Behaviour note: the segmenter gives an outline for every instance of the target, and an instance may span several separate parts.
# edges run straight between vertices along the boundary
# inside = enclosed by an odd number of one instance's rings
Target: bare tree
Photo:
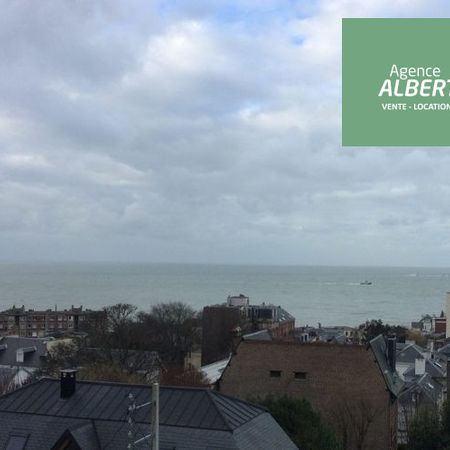
[[[191,367],[186,369],[177,367],[172,367],[163,373],[161,382],[166,385],[177,386],[203,387],[208,386],[209,388],[209,383],[201,372],[195,368]]]
[[[374,405],[368,398],[352,398],[342,396],[334,402],[336,406],[331,411],[330,417],[341,438],[343,446],[346,450],[367,450],[367,437],[371,426],[380,411]]]
[[[351,421],[355,438],[356,450],[364,450],[364,447],[368,432],[371,425],[379,412],[374,406],[370,400],[363,398],[356,401],[351,413],[352,420]]]
[[[124,365],[127,358],[129,349],[131,348],[132,340],[132,328],[136,315],[137,307],[131,304],[125,303],[119,303],[105,308],[107,325],[105,330],[104,343],[105,350],[109,350],[116,349],[119,353],[119,365]]]
[[[0,395],[1,395],[5,394],[14,390],[18,387],[16,382],[15,381],[15,373],[14,371],[9,369],[5,370],[0,370]]]
[[[59,370],[65,368],[74,368],[79,366],[80,362],[80,350],[78,341],[66,342],[58,342],[52,345],[49,349],[45,364],[41,371],[43,375],[58,376],[59,374]]]
[[[140,313],[139,318],[142,329],[142,336],[153,349],[159,351],[163,360],[168,362],[181,364],[186,353],[198,338],[197,333],[197,319],[195,310],[188,305],[181,302],[171,302],[167,303],[163,303],[153,306],[150,313]]]

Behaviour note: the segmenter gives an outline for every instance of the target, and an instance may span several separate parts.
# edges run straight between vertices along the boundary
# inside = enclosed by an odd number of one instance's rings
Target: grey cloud
[[[291,263],[444,264],[449,261],[446,246],[450,219],[448,171],[450,154],[447,149],[340,149],[340,65],[339,30],[341,15],[396,15],[406,7],[388,2],[316,1],[303,11],[283,1],[264,6],[259,2],[245,0],[225,19],[219,20],[226,1],[213,7],[202,2],[162,3],[141,1],[117,2],[41,2],[33,8],[27,0],[7,4],[0,20],[0,52],[4,69],[0,75],[0,246],[2,258],[194,261]],[[414,1],[409,10],[412,15],[424,15],[435,8],[447,8],[440,2]],[[262,18],[262,27],[238,15],[244,10]],[[302,36],[301,42],[293,43],[292,36]]]

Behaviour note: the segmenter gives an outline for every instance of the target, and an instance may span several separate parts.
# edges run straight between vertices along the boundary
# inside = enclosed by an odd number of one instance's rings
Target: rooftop
[[[229,357],[207,365],[201,367],[200,369],[203,374],[210,384],[213,384],[219,380],[224,370],[231,359],[231,354]]]
[[[41,367],[43,359],[47,354],[47,343],[49,339],[41,338],[29,338],[8,336],[6,337],[0,338],[0,366],[20,366],[37,368]],[[25,353],[23,361],[18,361],[17,354],[20,350]]]
[[[81,381],[76,384],[76,392],[70,398],[60,399],[60,381],[52,379],[43,379],[0,398],[0,448],[4,448],[12,433],[18,432],[29,436],[26,450],[50,448],[65,434],[78,443],[84,440],[88,442],[81,449],[127,448],[129,394],[133,394],[137,405],[151,401],[151,387],[147,385]],[[160,427],[161,449],[209,449],[213,448],[230,449],[292,449],[296,448],[266,410],[258,406],[223,395],[205,388],[160,387]],[[150,431],[151,406],[136,410],[134,417],[136,433],[141,437]],[[255,436],[252,445],[243,446],[248,432]]]

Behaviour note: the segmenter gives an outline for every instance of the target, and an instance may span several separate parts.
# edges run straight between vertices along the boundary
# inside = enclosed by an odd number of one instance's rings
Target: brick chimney
[[[396,337],[389,337],[387,340],[387,355],[388,363],[390,368],[394,373],[396,370]]]
[[[69,398],[73,396],[76,390],[76,370],[72,369],[62,369],[60,372],[60,397],[65,399]]]

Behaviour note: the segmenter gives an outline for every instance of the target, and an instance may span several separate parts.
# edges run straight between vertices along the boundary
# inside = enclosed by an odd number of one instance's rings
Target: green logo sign
[[[342,146],[450,146],[450,19],[342,19]]]

